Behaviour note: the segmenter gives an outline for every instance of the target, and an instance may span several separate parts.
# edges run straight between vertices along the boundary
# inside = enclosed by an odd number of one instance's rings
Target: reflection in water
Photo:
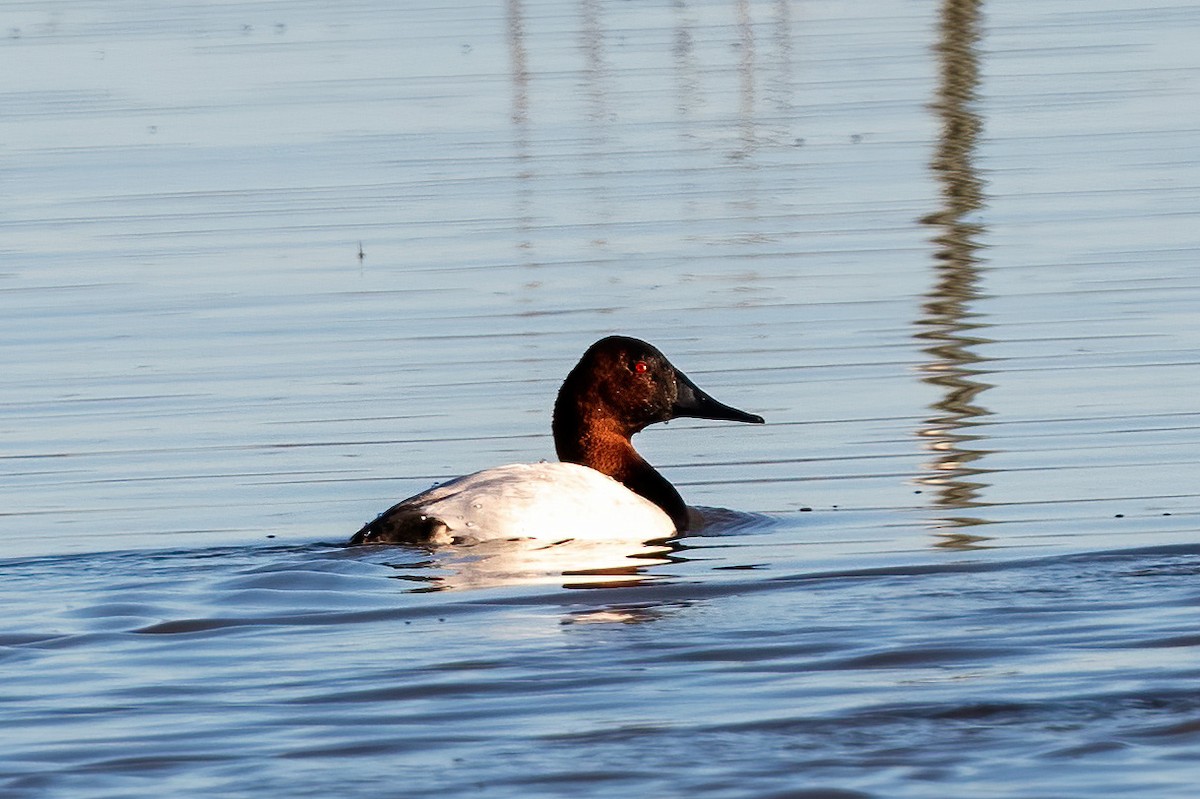
[[[485,540],[431,549],[417,546],[365,547],[365,551],[377,551],[388,558],[386,565],[395,571],[394,579],[417,584],[411,592],[427,592],[509,586],[550,585],[576,589],[637,587],[671,580],[673,576],[658,568],[667,564],[684,564],[696,560],[713,560],[712,549],[687,542],[689,538],[712,538],[768,529],[776,522],[769,516],[709,506],[688,506],[695,524],[686,537],[644,541],[635,535],[601,540],[565,538],[557,542],[540,539]],[[638,620],[651,620],[647,614],[640,614]],[[695,554],[689,550],[705,550]]]
[[[980,490],[987,484],[977,479],[988,471],[977,463],[988,452],[973,445],[981,436],[971,432],[989,412],[975,401],[990,384],[974,379],[985,371],[976,367],[984,359],[973,352],[971,347],[989,341],[972,334],[983,325],[974,321],[971,303],[978,298],[981,267],[977,253],[982,226],[970,218],[983,204],[983,186],[972,159],[982,123],[973,109],[979,78],[977,44],[980,34],[982,0],[944,0],[941,10],[940,37],[935,49],[941,65],[938,98],[934,106],[942,122],[939,146],[931,165],[940,183],[944,208],[922,220],[940,231],[934,236],[937,284],[926,296],[917,337],[928,343],[924,350],[932,359],[923,366],[924,380],[942,390],[945,396],[931,407],[936,411],[920,432],[933,456],[928,468],[933,472],[919,481],[935,490],[938,507],[949,510],[981,507]],[[962,531],[946,535],[941,546],[967,547],[985,539]],[[964,528],[982,524],[987,521],[976,516],[956,515],[944,519],[951,527]]]
[[[613,171],[607,165],[612,154],[609,127],[611,113],[609,108],[610,82],[610,71],[605,51],[607,36],[602,20],[599,0],[580,0],[581,26],[581,48],[585,57],[584,74],[587,103],[587,116],[591,133],[587,138],[588,150],[583,173],[592,190],[596,206],[596,220],[602,224],[610,222],[614,216],[609,196],[609,185]],[[602,230],[590,241],[594,247],[602,248],[608,245]]]
[[[566,625],[611,624],[642,624],[658,621],[669,615],[670,611],[688,607],[688,603],[682,602],[665,605],[661,604],[621,604],[570,612],[561,622]]]
[[[759,184],[758,157],[763,149],[795,146],[795,100],[792,0],[772,0],[770,6],[750,0],[737,0],[721,10],[727,17],[717,18],[707,6],[688,0],[671,0],[669,16],[663,23],[661,49],[670,51],[674,84],[674,125],[681,139],[680,154],[705,153],[715,146],[728,147],[727,158],[738,166],[736,183],[723,192],[731,218],[744,220],[748,229],[738,242],[765,240],[759,206],[764,200]],[[515,164],[517,248],[527,251],[534,249],[541,227],[539,191],[547,178],[533,167],[543,155],[559,160],[562,152],[541,153],[544,142],[579,148],[571,154],[578,163],[582,199],[591,202],[586,224],[591,248],[607,249],[609,226],[620,206],[614,199],[631,182],[627,169],[612,166],[622,157],[621,146],[640,147],[639,133],[627,124],[626,104],[640,92],[656,92],[660,87],[640,76],[638,86],[622,83],[652,70],[651,62],[624,43],[625,6],[597,0],[579,0],[569,8],[580,62],[577,100],[581,103],[579,118],[563,122],[561,108],[547,109],[546,118],[559,120],[552,131],[538,128],[537,95],[530,91],[540,73],[530,66],[531,36],[526,24],[527,4],[522,0],[506,0],[506,37],[509,53],[512,134]],[[685,219],[707,219],[711,212],[695,201],[706,175],[685,159],[682,167],[672,167],[669,160],[656,168],[675,171]],[[737,55],[733,63],[727,58],[730,48]],[[770,19],[755,19],[769,9]],[[548,73],[551,82],[561,76]]]
[[[739,119],[740,137],[742,146],[741,157],[748,157],[752,155],[757,143],[756,126],[755,47],[754,31],[749,4],[749,0],[738,0],[736,9],[740,56],[738,69],[740,86],[739,95]]]
[[[674,559],[674,548],[669,542],[647,543],[620,539],[607,541],[569,540],[549,544],[544,540],[528,539],[509,541],[493,541],[439,550],[434,558],[395,565],[400,579],[422,584],[418,591],[470,589],[522,585],[558,585],[568,588],[611,588],[635,586],[664,578],[662,574],[648,575],[649,568],[667,563]]]
[[[791,0],[776,0],[773,33],[777,62],[772,78],[767,83],[766,95],[771,101],[783,124],[783,128],[776,136],[776,141],[791,144],[788,126],[794,120],[796,109],[793,100],[794,92],[793,77]]]
[[[529,88],[530,79],[526,56],[523,0],[507,0],[506,6],[507,28],[506,40],[508,44],[510,64],[510,77],[512,85],[512,104],[511,117],[514,133],[514,152],[517,168],[515,221],[521,237],[517,244],[518,249],[527,250],[532,247],[532,183],[535,177],[530,153]]]
[[[697,27],[698,23],[686,0],[675,0],[673,7],[675,11],[675,29],[672,50],[676,83],[677,98],[675,107],[681,122],[681,129],[686,132],[688,128],[686,124],[699,109],[701,104],[699,70],[693,29]]]

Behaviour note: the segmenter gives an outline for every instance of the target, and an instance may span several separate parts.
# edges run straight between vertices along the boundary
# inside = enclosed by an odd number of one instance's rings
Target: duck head
[[[651,424],[682,417],[734,421],[762,424],[763,418],[717,401],[679,370],[655,347],[638,339],[621,336],[610,336],[598,341],[589,348],[564,381],[555,404],[554,417],[555,439],[562,458],[563,440],[588,428],[599,427],[629,437]]]

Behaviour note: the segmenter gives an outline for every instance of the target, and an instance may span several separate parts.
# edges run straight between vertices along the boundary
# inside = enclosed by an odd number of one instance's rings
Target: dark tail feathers
[[[412,508],[397,507],[389,510],[365,525],[349,540],[348,545],[380,544],[427,543],[440,536],[450,528],[439,519]]]

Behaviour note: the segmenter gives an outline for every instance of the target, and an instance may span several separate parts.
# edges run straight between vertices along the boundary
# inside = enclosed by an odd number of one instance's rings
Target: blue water
[[[0,603],[0,794],[6,797],[325,796],[874,798],[1195,796],[1200,725],[1200,490],[1200,280],[1198,272],[1200,9],[1188,4],[752,2],[389,4],[34,4],[7,9],[0,46],[0,231]],[[711,522],[668,544],[344,548],[363,520],[436,481],[500,463],[553,457],[548,414],[559,381],[589,343],[610,332],[647,338],[718,399],[767,417],[764,427],[683,420],[640,433],[635,444]]]
[[[616,791],[658,796],[914,796],[1186,796],[1192,790],[1200,703],[1196,693],[1200,547],[1185,545],[1057,557],[925,559],[923,563],[815,570],[787,556],[793,527],[767,534],[697,539],[642,580],[588,590],[500,587],[430,593],[441,558],[296,545],[43,558],[6,564],[6,794],[10,796],[246,795],[267,792],[306,796],[353,795],[612,796]]]

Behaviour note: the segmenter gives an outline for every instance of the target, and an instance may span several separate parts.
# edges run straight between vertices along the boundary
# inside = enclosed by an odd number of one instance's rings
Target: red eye
[[[639,361],[634,364],[634,371],[639,374],[643,374],[648,371],[648,367],[645,361]]]

